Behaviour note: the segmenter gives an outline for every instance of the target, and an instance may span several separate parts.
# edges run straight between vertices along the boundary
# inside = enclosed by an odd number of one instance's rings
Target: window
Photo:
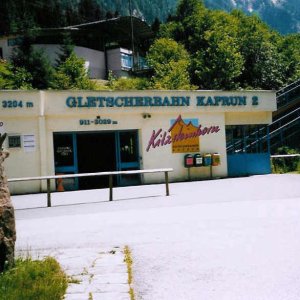
[[[130,54],[121,53],[121,66],[122,68],[131,69],[132,67],[132,55]]]
[[[0,46],[0,59],[3,59],[3,50]]]
[[[17,135],[13,136],[8,136],[8,147],[11,148],[20,148],[21,146],[21,137],[20,135]]]

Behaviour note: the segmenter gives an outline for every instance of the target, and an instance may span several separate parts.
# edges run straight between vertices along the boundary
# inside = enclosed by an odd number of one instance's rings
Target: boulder
[[[5,175],[4,168],[3,164],[5,159],[9,156],[8,152],[2,150],[2,145],[0,145],[0,272],[2,272],[6,269],[11,267],[14,263],[14,253],[16,237],[15,222],[14,209],[10,197],[9,189],[8,188],[7,179]]]

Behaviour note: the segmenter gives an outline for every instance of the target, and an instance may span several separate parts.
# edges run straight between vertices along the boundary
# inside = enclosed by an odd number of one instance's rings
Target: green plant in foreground
[[[16,260],[15,267],[1,274],[0,275],[0,299],[11,300],[58,300],[62,299],[66,291],[68,283],[68,279],[58,263],[54,258],[48,257],[42,260],[33,260],[29,258],[24,259],[20,258]]]

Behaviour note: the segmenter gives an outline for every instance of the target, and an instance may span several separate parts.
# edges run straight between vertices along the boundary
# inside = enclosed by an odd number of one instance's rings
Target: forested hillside
[[[175,14],[179,0],[50,0],[46,1],[40,0],[0,0],[0,34],[6,34],[16,32],[27,27],[32,28],[33,26],[40,27],[55,27],[71,25],[108,18],[119,15],[125,16],[129,14],[131,8],[133,15],[142,18],[151,25],[156,18],[163,22],[168,19],[168,16]],[[248,14],[256,14],[271,27],[284,34],[300,31],[300,7],[299,0],[204,0],[206,7],[213,9],[229,11],[235,9],[239,9]]]

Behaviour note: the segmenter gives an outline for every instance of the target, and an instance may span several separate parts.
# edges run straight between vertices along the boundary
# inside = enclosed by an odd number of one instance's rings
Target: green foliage
[[[165,38],[161,38],[156,40],[150,48],[148,53],[147,58],[149,65],[154,69],[154,73],[151,84],[154,89],[190,89],[192,88],[190,84],[188,69],[190,62],[189,56],[187,52],[184,47],[173,40]]]
[[[31,74],[27,72],[24,68],[20,67],[14,67],[10,64],[2,60],[0,60],[0,90],[3,89],[24,89],[22,90],[32,89],[32,84],[31,86],[32,78]]]
[[[272,161],[272,167],[273,173],[281,173],[296,172],[300,173],[300,157],[281,157],[279,158],[273,158]],[[298,154],[299,152],[298,150],[292,149],[286,146],[285,146],[278,148],[275,154],[282,155],[294,154]]]
[[[201,1],[193,0],[180,0],[176,14],[169,22],[160,26],[159,36],[173,39],[185,46],[191,58],[189,73],[192,83],[204,89],[233,89],[240,88],[263,89],[277,89],[285,83],[299,78],[299,48],[299,33],[285,38],[274,32],[256,16],[248,16],[237,10],[228,13],[221,11],[207,10]]]
[[[63,41],[61,47],[60,46],[60,51],[58,54],[57,65],[59,65],[65,62],[70,55],[71,55],[74,50],[74,44],[72,39],[70,33],[64,33],[62,36]]]
[[[36,261],[29,259],[17,259],[14,267],[0,275],[0,299],[11,300],[23,300],[27,299],[34,300],[49,300],[47,299],[58,300],[63,299],[67,287],[68,281],[66,276],[55,259],[50,257],[48,257],[41,261]]]
[[[286,83],[290,83],[300,78],[300,34],[290,34],[292,35],[283,36],[279,42],[279,51],[282,56],[283,62],[284,68],[285,66],[284,73],[284,78],[287,79]]]
[[[78,89],[91,90],[95,88],[95,84],[89,79],[87,70],[86,69],[84,60],[76,56],[76,55],[73,51],[70,56],[66,60],[65,62],[59,65],[53,77],[54,77],[51,86],[54,89],[62,90],[71,89]]]
[[[283,73],[284,67],[278,50],[277,43],[279,39],[279,35],[273,32],[256,16],[247,16],[240,12],[235,11],[231,14],[238,22],[237,40],[241,54],[244,60],[244,66],[243,71],[239,79],[241,87],[246,88],[248,87],[258,89],[277,89],[283,85],[283,79],[284,81]]]
[[[12,84],[10,80],[8,79],[11,75],[11,73],[9,69],[8,65],[5,61],[1,60],[0,61],[0,89],[11,89]]]
[[[45,89],[49,88],[50,83],[52,79],[54,71],[53,67],[51,65],[49,60],[41,49],[35,49],[32,45],[32,41],[33,37],[29,34],[25,34],[22,44],[19,47],[15,48],[12,57],[11,56],[12,70],[14,72],[21,72],[20,76],[26,80],[26,84],[36,89]],[[30,76],[25,76],[24,72],[30,74]]]
[[[129,77],[131,78],[124,77],[116,78],[110,70],[109,72],[107,88],[111,90],[144,90],[149,88],[149,82],[147,78],[133,77]]]
[[[197,50],[193,57],[193,64],[194,82],[198,84],[201,88],[218,89],[234,89],[238,87],[237,78],[241,74],[244,67],[244,60],[237,45],[237,22],[230,17],[227,13],[216,11],[209,13],[210,23],[209,29],[204,32],[202,36],[202,43],[207,45],[205,48]]]

